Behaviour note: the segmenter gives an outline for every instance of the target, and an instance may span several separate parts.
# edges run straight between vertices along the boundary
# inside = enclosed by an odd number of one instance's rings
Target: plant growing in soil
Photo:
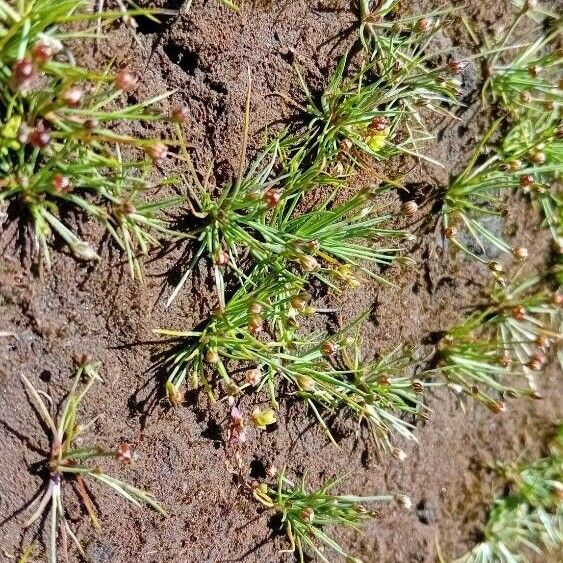
[[[424,408],[421,395],[424,383],[407,375],[409,369],[416,361],[411,350],[400,347],[374,361],[362,361],[358,328],[365,314],[336,333],[324,338],[317,335],[303,336],[296,332],[299,317],[317,312],[308,303],[309,298],[300,284],[294,285],[282,278],[277,280],[269,277],[259,290],[248,292],[244,289],[239,290],[224,309],[216,311],[202,331],[156,330],[159,334],[179,339],[179,343],[164,357],[164,363],[170,373],[165,388],[171,404],[183,403],[183,384],[188,376],[194,388],[202,383],[213,400],[214,396],[207,374],[211,369],[220,376],[228,394],[235,396],[248,387],[258,391],[266,386],[270,393],[272,404],[277,407],[276,380],[285,380],[313,412],[330,439],[334,442],[326,418],[340,414],[352,418],[360,425],[365,423],[378,445],[401,460],[405,454],[391,443],[395,433],[414,440],[413,427],[403,416],[424,416]],[[233,380],[232,372],[242,373],[238,381]],[[239,364],[245,367],[232,369]]]
[[[516,115],[521,112],[532,109],[536,111],[551,110],[563,101],[560,85],[560,68],[563,58],[558,43],[560,22],[556,14],[547,12],[543,14],[549,16],[541,26],[532,25],[532,33],[538,38],[531,41],[510,46],[510,41],[526,14],[535,17],[534,8],[530,2],[523,2],[521,9],[498,44],[488,47],[482,55],[484,59],[484,68],[485,80],[482,91],[483,103],[486,103],[487,94],[491,96],[492,100]],[[506,52],[511,52],[509,57]]]
[[[560,122],[560,111],[556,109],[549,112],[526,111],[521,114],[503,140],[499,150],[506,165],[514,169],[521,168],[523,172],[521,179],[521,191],[528,195],[534,203],[540,208],[550,232],[556,248],[560,253],[563,248],[563,197],[558,185],[563,171],[563,134]]]
[[[25,527],[29,527],[48,511],[50,515],[49,538],[49,561],[53,563],[57,562],[57,537],[60,533],[65,559],[69,536],[83,558],[85,554],[65,516],[63,490],[64,482],[72,482],[82,504],[88,513],[94,527],[100,527],[87,481],[98,482],[112,489],[127,500],[140,508],[143,502],[161,514],[167,515],[151,494],[106,474],[98,465],[91,466],[87,463],[106,457],[115,458],[127,463],[132,460],[132,450],[128,444],[122,443],[115,452],[109,452],[96,445],[77,445],[77,441],[96,421],[97,417],[85,424],[78,423],[78,412],[80,405],[95,382],[102,380],[98,374],[98,364],[86,360],[79,367],[75,375],[72,387],[57,416],[51,415],[52,398],[34,387],[28,378],[22,375],[22,380],[34,407],[49,431],[50,449],[45,465],[48,475],[47,485]]]
[[[140,139],[132,135],[119,132],[115,127],[121,123],[157,120],[161,117],[147,108],[168,95],[164,94],[147,101],[123,106],[120,102],[123,93],[135,90],[137,78],[125,69],[116,72],[91,70],[76,65],[71,52],[63,42],[90,35],[88,29],[70,31],[65,28],[71,23],[87,24],[95,15],[86,11],[88,3],[80,0],[65,0],[57,3],[41,0],[28,4],[20,3],[16,9],[2,0],[0,4],[0,65],[2,72],[0,84],[0,201],[11,204],[10,214],[27,219],[32,223],[34,243],[49,267],[50,263],[48,244],[54,233],[64,241],[78,258],[89,260],[98,258],[96,252],[60,217],[71,211],[103,224],[126,256],[133,276],[141,277],[136,255],[138,251],[144,254],[163,237],[173,235],[158,212],[178,202],[179,198],[163,199],[150,203],[145,201],[151,185],[152,163],[164,157],[168,148],[159,139]],[[106,22],[123,16],[120,11],[101,14]],[[128,158],[123,158],[119,146],[127,150]],[[131,13],[150,14],[145,9]]]
[[[376,197],[386,190],[362,190],[342,203],[334,203],[337,193],[344,183],[326,173],[318,163],[305,164],[306,148],[298,145],[299,139],[276,137],[257,158],[248,171],[244,174],[249,114],[249,100],[247,96],[241,157],[237,179],[223,188],[217,198],[207,179],[201,182],[178,130],[182,153],[193,183],[186,179],[193,216],[202,224],[187,234],[200,241],[186,270],[168,300],[170,305],[202,256],[206,254],[212,262],[220,304],[225,307],[225,290],[224,269],[230,269],[242,285],[257,285],[261,282],[249,278],[245,271],[245,259],[250,258],[262,273],[267,270],[290,279],[305,279],[311,276],[336,289],[335,282],[358,283],[354,271],[382,280],[378,273],[360,262],[383,266],[391,264],[401,249],[397,246],[379,246],[382,240],[391,238],[397,240],[409,237],[408,231],[390,228],[392,214],[383,212],[385,206],[376,204]],[[310,196],[320,187],[329,188],[331,193],[310,209],[297,214],[296,207],[305,192]]]
[[[319,549],[319,542],[352,563],[360,561],[345,552],[341,546],[324,530],[324,526],[341,526],[357,529],[362,522],[378,515],[378,511],[368,509],[365,504],[395,502],[405,508],[410,508],[411,502],[409,498],[403,495],[383,495],[373,496],[333,495],[330,490],[341,481],[342,477],[327,481],[316,491],[307,491],[304,478],[298,486],[289,481],[281,471],[277,476],[277,486],[273,488],[264,483],[258,484],[253,490],[254,497],[267,508],[275,510],[279,516],[290,543],[289,552],[296,554],[300,562],[304,563],[307,552],[313,554],[325,563],[329,563],[330,559]]]
[[[488,304],[468,317],[463,323],[451,329],[438,345],[438,369],[448,381],[452,389],[460,393],[464,392],[481,401],[494,412],[503,412],[505,396],[527,396],[539,398],[536,392],[535,375],[545,367],[547,349],[551,343],[558,345],[561,340],[561,296],[557,293],[552,293],[538,286],[541,278],[533,277],[505,286],[497,284]],[[520,379],[526,380],[527,387],[514,385]]]
[[[443,104],[455,104],[458,83],[452,78],[443,79],[441,70],[426,71],[417,62],[399,67],[391,63],[378,69],[374,61],[364,65],[352,76],[346,78],[347,58],[342,57],[326,89],[317,102],[300,74],[300,80],[308,102],[305,110],[310,116],[309,128],[303,135],[303,143],[323,166],[339,158],[349,159],[356,164],[360,162],[359,155],[363,154],[378,160],[383,160],[398,154],[407,154],[439,164],[419,151],[418,144],[433,137],[425,131],[415,131],[411,122],[422,123],[418,108],[422,106],[437,110]]]
[[[563,548],[563,505],[561,501],[563,494],[563,426],[559,426],[547,457],[530,461],[518,461],[509,464],[497,463],[495,468],[505,483],[505,491],[496,498],[490,510],[483,532],[484,539],[468,553],[459,559],[455,563],[510,563],[530,561],[528,553],[543,557],[546,550],[555,554]]]
[[[510,202],[507,198],[514,192],[531,196],[542,207],[553,235],[558,241],[561,227],[561,196],[551,184],[559,177],[563,161],[562,144],[558,137],[556,111],[539,117],[529,112],[513,125],[497,148],[492,149],[487,145],[502,121],[496,121],[483,138],[464,170],[448,184],[444,194],[442,214],[444,240],[456,246],[473,258],[489,267],[492,273],[502,279],[503,266],[489,257],[499,252],[512,255],[516,260],[526,260],[527,250],[519,246],[511,246],[502,236],[503,217],[510,213]]]

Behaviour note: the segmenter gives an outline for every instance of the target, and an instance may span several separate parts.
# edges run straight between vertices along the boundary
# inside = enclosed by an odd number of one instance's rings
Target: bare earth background
[[[170,410],[162,400],[147,418],[147,408],[162,382],[152,370],[154,355],[163,349],[154,344],[153,328],[190,328],[205,318],[214,302],[204,265],[169,311],[163,305],[179,273],[173,267],[184,251],[181,247],[146,265],[146,285],[131,282],[119,256],[93,224],[83,227],[84,236],[99,246],[102,259],[97,265],[80,264],[61,249],[53,252],[53,270],[39,274],[30,259],[30,245],[14,222],[0,233],[0,331],[14,332],[15,338],[0,338],[0,450],[3,459],[0,486],[0,561],[9,561],[31,540],[40,545],[44,538],[37,529],[22,533],[23,509],[43,482],[35,467],[47,443],[18,378],[22,372],[57,399],[65,394],[76,357],[85,352],[102,361],[105,384],[96,386],[84,410],[84,420],[101,413],[102,417],[89,434],[110,449],[122,438],[136,445],[140,458],[132,468],[108,460],[105,469],[153,492],[172,514],[167,520],[133,507],[105,490],[94,489],[104,529],[96,533],[68,486],[68,514],[93,563],[222,562],[289,562],[292,556],[279,553],[288,543],[271,528],[272,521],[226,468],[234,464],[234,452],[223,444],[229,406],[223,401],[211,405],[203,394],[191,393],[187,406]],[[349,420],[336,420],[339,449],[335,448],[298,402],[283,400],[277,429],[263,433],[251,430],[249,442],[239,449],[247,479],[260,478],[271,463],[297,477],[305,471],[312,486],[338,473],[352,471],[341,492],[368,494],[403,492],[413,497],[413,511],[384,507],[380,518],[366,525],[364,535],[334,531],[342,545],[366,562],[434,562],[436,540],[447,558],[459,556],[476,541],[492,491],[488,462],[516,457],[525,448],[537,453],[550,426],[561,414],[561,396],[554,392],[557,370],[554,364],[542,382],[544,401],[512,401],[500,417],[471,402],[464,413],[445,389],[427,393],[431,419],[417,428],[418,443],[399,443],[409,455],[404,463],[382,457]],[[338,58],[356,39],[356,2],[294,0],[246,3],[238,16],[212,1],[194,1],[191,12],[183,13],[180,0],[139,3],[181,10],[158,25],[141,20],[137,42],[128,30],[114,28],[106,44],[84,44],[81,63],[89,64],[115,56],[117,65],[126,65],[138,72],[142,82],[134,97],[143,98],[176,88],[169,105],[185,103],[191,116],[185,131],[203,169],[212,162],[217,183],[229,178],[238,159],[248,65],[253,77],[250,154],[262,147],[268,129],[297,119],[298,113],[278,92],[302,102],[292,64],[298,64],[313,90],[320,90]],[[399,289],[367,284],[338,296],[327,294],[318,301],[340,312],[319,320],[317,329],[344,323],[368,307],[375,307],[364,334],[367,357],[409,342],[428,350],[432,335],[451,326],[485,296],[490,283],[487,274],[462,258],[440,254],[435,238],[436,204],[440,187],[463,166],[490,118],[476,105],[477,70],[470,67],[463,73],[465,107],[457,111],[461,121],[440,118],[434,121],[438,142],[429,144],[427,152],[445,164],[447,170],[411,162],[397,162],[396,175],[409,170],[402,199],[415,198],[422,207],[416,220],[408,226],[418,237],[408,253],[418,264],[409,270],[389,272]],[[512,236],[530,249],[529,273],[549,260],[549,245],[535,213],[521,201],[514,201],[508,221]],[[505,2],[470,1],[465,12],[478,32],[491,31],[508,18]],[[471,41],[456,22],[439,37],[444,49],[461,57],[471,52]],[[439,0],[409,3],[413,14],[445,4]],[[248,416],[257,402],[266,398],[244,397],[240,409]],[[367,185],[378,176],[375,169],[359,176],[358,185]]]

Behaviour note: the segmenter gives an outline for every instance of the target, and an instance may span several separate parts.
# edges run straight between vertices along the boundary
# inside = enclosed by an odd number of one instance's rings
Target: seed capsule
[[[128,464],[133,460],[133,450],[130,444],[126,442],[122,442],[118,445],[115,456],[117,460],[123,463]]]
[[[511,315],[514,319],[519,320],[523,320],[525,317],[526,312],[524,307],[520,305],[519,305],[511,309]]]
[[[333,356],[337,352],[339,348],[337,344],[329,340],[326,340],[321,346],[321,351],[324,356],[328,357]]]
[[[126,70],[119,70],[115,77],[115,83],[117,88],[125,92],[129,92],[136,88],[138,82],[136,76],[132,73]]]
[[[491,412],[495,414],[499,414],[503,413],[506,409],[505,403],[501,401],[490,400],[492,401],[488,402],[487,401],[487,406]]]
[[[448,67],[449,71],[453,74],[459,74],[463,72],[468,63],[467,61],[462,61],[454,59],[450,59],[448,62]]]
[[[258,315],[253,315],[249,317],[248,325],[248,329],[250,333],[254,335],[260,333],[263,329],[263,322],[262,318]]]
[[[260,314],[262,311],[262,305],[256,302],[255,302],[251,304],[248,309],[250,313],[255,314]]]
[[[149,147],[148,151],[147,151],[150,157],[153,161],[157,161],[162,159],[167,156],[168,151],[168,147],[163,143],[155,143]]]
[[[545,356],[539,352],[535,352],[530,358],[527,364],[528,368],[534,371],[538,371],[541,370],[545,362]]]
[[[544,335],[542,334],[538,334],[535,340],[536,345],[541,348],[544,349],[544,348],[548,348],[550,343],[549,339]]]
[[[533,65],[529,67],[528,70],[529,75],[533,78],[537,78],[539,75],[542,69],[541,68],[539,65]]]
[[[41,149],[46,147],[50,144],[51,136],[49,132],[41,126],[39,126],[31,132],[29,136],[29,143],[33,146]]]
[[[554,305],[563,305],[563,294],[561,293],[557,293],[556,291],[551,297],[551,303]]]
[[[308,508],[303,509],[300,514],[302,520],[307,523],[312,523],[314,519],[314,511],[312,508],[306,507]]]
[[[48,61],[53,55],[53,51],[51,47],[43,43],[37,43],[32,47],[31,51],[31,55],[34,60],[39,63],[44,63]]]
[[[515,172],[521,169],[522,167],[522,161],[517,159],[517,160],[510,161],[507,165],[509,171]]]
[[[67,89],[62,92],[60,98],[67,106],[72,107],[78,107],[80,104],[83,97],[84,93],[82,89],[77,87],[74,87]]]
[[[345,153],[349,153],[353,146],[353,143],[348,139],[343,139],[340,143],[340,150]]]
[[[396,447],[393,447],[391,451],[391,455],[396,459],[402,462],[407,458],[407,454],[401,449]]]
[[[274,188],[270,188],[264,193],[263,198],[268,208],[273,208],[277,206],[281,198],[281,191]]]
[[[546,161],[546,156],[544,152],[540,151],[536,151],[531,155],[531,159],[533,163],[539,165],[543,165]]]
[[[253,386],[257,385],[261,382],[262,378],[262,374],[260,370],[261,369],[255,368],[253,369],[247,370],[245,374],[245,381],[249,384]]]
[[[399,495],[395,495],[395,500],[399,506],[409,511],[412,507],[412,503],[411,499],[407,496],[402,494],[397,494]]]
[[[415,26],[415,31],[419,32],[420,33],[428,33],[432,28],[433,23],[431,19],[427,18],[420,18],[422,19],[418,20]]]
[[[302,390],[309,392],[313,391],[315,389],[316,385],[315,381],[311,378],[307,376],[303,375],[298,375],[297,378],[297,383]]]
[[[219,362],[220,358],[220,357],[216,348],[208,348],[205,358],[207,362],[211,364],[215,364]]]
[[[495,273],[502,273],[504,270],[503,266],[499,263],[495,261],[489,261],[488,266],[489,270]]]
[[[416,202],[412,200],[411,200],[404,203],[401,208],[401,211],[405,216],[410,217],[414,216],[417,212],[418,210],[418,206]]]
[[[383,116],[375,116],[368,127],[369,132],[381,132],[386,130],[389,126],[389,121],[387,117]]]
[[[223,250],[219,250],[215,256],[214,259],[214,263],[216,266],[223,267],[229,264],[229,257],[228,253]]]
[[[319,262],[313,256],[305,254],[299,258],[299,263],[304,270],[308,272],[314,272],[319,270],[320,266]]]
[[[171,112],[171,119],[176,123],[185,123],[189,116],[189,112],[187,106],[176,106]]]
[[[544,108],[548,111],[553,111],[556,109],[557,105],[555,101],[551,100],[543,102]]]
[[[389,377],[387,375],[383,375],[379,377],[377,381],[379,385],[385,386],[389,386],[391,382]]]
[[[500,366],[504,368],[506,368],[510,366],[512,362],[511,358],[507,355],[506,354],[502,356],[501,356],[498,361]]]
[[[454,238],[457,234],[458,230],[455,226],[448,226],[444,231],[444,236],[446,239],[450,239]]]
[[[52,184],[55,191],[60,193],[64,193],[68,192],[71,185],[70,179],[62,174],[57,174],[53,177]]]
[[[534,183],[534,179],[533,175],[529,174],[525,174],[521,176],[520,177],[520,186],[523,187],[529,187]]]
[[[521,91],[520,98],[521,102],[526,103],[530,103],[532,100],[532,96],[530,92],[528,91],[523,91],[522,93]]]
[[[528,252],[527,248],[520,246],[519,247],[515,247],[513,251],[513,255],[517,260],[522,261],[526,260],[528,256]]]
[[[124,201],[121,206],[122,212],[125,214],[129,215],[134,213],[137,211],[135,206],[132,202],[128,201]]]
[[[424,385],[423,382],[417,379],[413,379],[411,383],[412,389],[417,393],[422,393],[424,389]]]
[[[167,396],[170,403],[174,406],[179,406],[184,403],[185,398],[185,394],[183,390],[171,387],[168,390]]]

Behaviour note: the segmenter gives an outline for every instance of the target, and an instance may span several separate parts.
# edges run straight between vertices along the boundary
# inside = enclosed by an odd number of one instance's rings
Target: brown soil
[[[203,393],[192,393],[185,408],[168,409],[162,400],[147,418],[147,408],[162,384],[152,368],[157,347],[152,329],[192,327],[205,318],[210,309],[209,281],[204,264],[169,311],[163,305],[178,275],[174,268],[183,248],[146,262],[146,285],[133,284],[119,258],[93,224],[82,227],[86,237],[99,244],[102,260],[94,266],[76,262],[63,248],[53,251],[53,270],[38,275],[29,258],[29,243],[13,223],[0,236],[4,257],[0,265],[0,329],[16,336],[0,338],[0,449],[3,459],[0,487],[0,561],[8,561],[32,540],[40,547],[45,538],[42,527],[23,532],[24,509],[43,482],[35,469],[47,442],[19,381],[20,373],[29,376],[41,389],[60,399],[68,388],[75,357],[85,352],[102,361],[105,384],[96,387],[84,408],[84,420],[101,413],[102,418],[89,435],[110,448],[123,439],[135,444],[141,459],[130,468],[108,461],[107,470],[155,493],[171,513],[167,519],[133,507],[102,488],[94,489],[104,528],[96,533],[68,486],[68,515],[92,562],[290,562],[285,538],[272,529],[271,515],[262,511],[228,470],[236,464],[235,452],[224,443],[228,406],[223,400],[211,405]],[[487,464],[494,459],[511,459],[527,447],[537,452],[543,435],[561,413],[561,396],[553,391],[557,369],[553,365],[542,382],[544,401],[511,401],[501,417],[471,402],[464,413],[445,389],[427,394],[432,417],[416,429],[417,443],[399,443],[409,455],[404,463],[379,456],[370,441],[347,420],[337,420],[339,448],[334,447],[298,402],[282,401],[277,428],[267,432],[251,431],[248,443],[238,450],[245,478],[263,477],[264,468],[273,465],[296,477],[306,471],[312,486],[340,472],[352,472],[340,490],[360,494],[402,491],[412,497],[415,508],[409,512],[385,507],[380,518],[366,526],[364,535],[334,531],[343,546],[367,562],[432,562],[438,542],[447,558],[460,555],[475,542],[492,490]],[[202,166],[212,161],[217,183],[231,175],[237,161],[248,65],[253,77],[250,153],[261,147],[268,128],[292,121],[296,113],[284,97],[301,98],[292,64],[298,64],[314,90],[322,86],[340,54],[348,49],[355,38],[355,3],[351,1],[280,0],[246,3],[239,16],[219,7],[215,1],[195,2],[191,12],[164,19],[162,26],[142,21],[137,43],[127,30],[116,29],[100,53],[85,52],[85,57],[117,56],[117,64],[127,64],[142,75],[141,98],[177,88],[169,104],[186,103],[192,117],[186,132]],[[408,253],[418,264],[408,271],[390,272],[399,289],[371,285],[321,298],[340,312],[322,324],[344,323],[369,306],[375,310],[365,330],[366,354],[373,355],[407,341],[429,351],[432,335],[449,327],[486,294],[488,274],[462,258],[443,255],[435,245],[435,204],[440,186],[464,164],[487,119],[473,103],[477,81],[474,68],[465,73],[466,107],[459,111],[460,123],[447,118],[435,121],[439,142],[429,145],[429,154],[445,163],[448,172],[419,163],[405,180],[422,207],[418,220],[410,226],[419,238]],[[513,236],[531,250],[527,271],[539,268],[548,260],[549,246],[536,214],[516,200],[509,221]],[[507,14],[502,2],[471,2],[467,14],[479,31],[493,28]],[[455,23],[440,39],[448,51],[464,55],[472,43]],[[443,4],[437,0],[412,3],[412,14]],[[242,398],[240,409],[247,415],[262,397]],[[181,1],[149,3],[177,9]],[[368,183],[374,174],[367,173],[358,183]]]

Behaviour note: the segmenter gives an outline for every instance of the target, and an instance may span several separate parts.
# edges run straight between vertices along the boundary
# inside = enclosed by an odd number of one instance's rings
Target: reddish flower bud
[[[519,320],[523,320],[525,316],[526,312],[525,308],[521,305],[517,305],[511,309],[511,315],[514,319]]]
[[[126,70],[119,70],[115,77],[115,83],[117,88],[125,92],[129,92],[135,89],[138,82],[136,76],[132,73]]]
[[[18,83],[24,82],[30,79],[34,75],[35,71],[35,66],[33,62],[28,56],[16,62],[13,66],[12,72],[14,77]]]
[[[32,47],[31,51],[31,55],[33,60],[41,64],[46,62],[51,59],[53,55],[53,51],[51,47],[45,44],[41,43],[37,43]]]
[[[133,450],[130,444],[126,442],[121,442],[118,446],[115,455],[116,459],[126,464],[130,464],[133,459]]]
[[[389,126],[389,121],[387,117],[383,116],[375,116],[372,120],[367,129],[371,132],[381,132],[386,130]]]
[[[534,179],[533,175],[529,174],[525,174],[521,176],[520,177],[520,186],[523,187],[529,187],[534,183]]]
[[[60,98],[67,106],[72,107],[78,107],[83,98],[84,92],[81,88],[77,87],[72,87],[65,90],[61,93]]]
[[[281,198],[281,191],[274,188],[269,188],[264,194],[263,198],[268,208],[273,208],[277,206]]]
[[[67,193],[70,191],[71,185],[70,179],[68,177],[61,174],[57,174],[53,177],[52,184],[56,192],[63,193]]]
[[[185,123],[189,116],[189,112],[187,106],[176,106],[171,112],[171,118],[173,122],[180,123]]]
[[[49,145],[51,138],[50,132],[42,126],[38,126],[30,133],[29,138],[29,143],[36,148],[42,149]]]

